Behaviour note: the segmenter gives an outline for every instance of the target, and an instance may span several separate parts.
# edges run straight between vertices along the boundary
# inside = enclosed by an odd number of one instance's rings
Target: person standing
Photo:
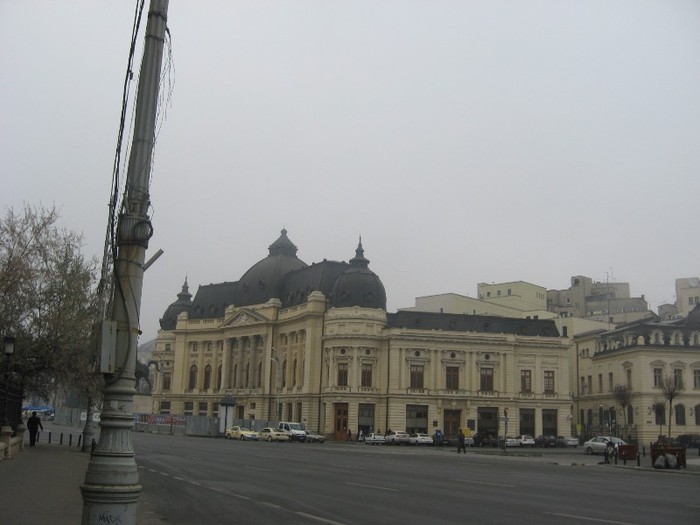
[[[37,438],[39,427],[43,432],[43,426],[40,419],[37,415],[36,411],[33,411],[31,417],[27,421],[27,428],[29,432],[30,440],[30,446],[35,446]]]
[[[465,436],[463,431],[460,427],[458,437],[458,455],[462,450],[466,455]]]

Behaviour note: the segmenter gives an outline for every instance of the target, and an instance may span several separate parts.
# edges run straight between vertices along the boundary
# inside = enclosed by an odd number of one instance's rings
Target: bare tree
[[[16,339],[13,372],[21,381],[27,392],[48,401],[53,393],[76,389],[84,391],[93,389],[95,380],[90,377],[88,364],[90,360],[90,327],[94,318],[96,263],[87,261],[81,253],[82,235],[58,227],[59,215],[55,208],[33,207],[26,204],[20,213],[9,208],[0,220],[0,325],[2,334],[12,334]]]
[[[622,410],[624,419],[625,427],[627,426],[627,408],[630,404],[631,394],[630,389],[625,385],[617,384],[613,389],[613,395],[618,405],[622,406]]]
[[[673,407],[673,400],[680,395],[680,392],[683,388],[683,384],[682,379],[669,375],[662,377],[659,385],[665,399],[669,402],[668,434],[668,438],[671,439],[671,430]]]

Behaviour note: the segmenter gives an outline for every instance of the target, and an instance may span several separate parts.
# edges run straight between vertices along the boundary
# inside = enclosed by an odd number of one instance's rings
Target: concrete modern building
[[[583,276],[573,276],[571,280],[571,287],[565,290],[547,290],[547,309],[565,317],[574,317],[583,318],[616,324],[630,322],[655,316],[649,309],[644,296],[636,298],[630,297],[629,283],[601,282],[594,282],[591,278]]]
[[[688,315],[700,302],[700,278],[696,277],[692,277],[690,278],[680,278],[675,280],[676,296],[676,304],[679,314],[684,317]]]
[[[700,306],[696,306],[685,319],[664,322],[649,320],[641,320],[619,326],[612,330],[599,330],[573,336],[572,360],[576,361],[571,380],[578,386],[574,397],[576,424],[582,435],[613,434],[637,440],[641,443],[649,443],[656,440],[659,435],[668,435],[670,417],[671,437],[686,433],[700,433]],[[664,383],[681,385],[671,411],[662,387]],[[620,400],[627,398],[624,409]],[[616,397],[615,390],[621,391]]]
[[[252,266],[238,281],[200,286],[193,299],[186,281],[177,299],[164,312],[153,355],[159,366],[153,392],[153,413],[217,416],[223,403],[234,406],[234,418],[252,420],[294,420],[337,439],[345,437],[345,429],[367,432],[391,429],[455,435],[460,426],[493,435],[503,435],[508,412],[508,434],[569,434],[571,426],[570,340],[561,337],[555,320],[499,317],[464,313],[411,311],[386,312],[386,293],[379,277],[370,270],[361,242],[349,263],[327,260],[309,265],[297,258],[297,249],[284,231],[269,248],[269,255]]]

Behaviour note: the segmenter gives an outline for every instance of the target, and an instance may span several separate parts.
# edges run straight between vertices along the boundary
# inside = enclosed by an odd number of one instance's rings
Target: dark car
[[[682,434],[677,437],[676,441],[678,445],[686,448],[700,448],[700,434]]]
[[[550,435],[540,435],[535,438],[535,446],[540,447],[557,447],[557,440],[556,436]]]

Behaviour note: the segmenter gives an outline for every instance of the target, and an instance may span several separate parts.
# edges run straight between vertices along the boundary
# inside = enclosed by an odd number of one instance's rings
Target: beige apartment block
[[[700,302],[700,278],[696,277],[689,278],[680,278],[675,280],[676,296],[676,305],[678,309],[678,313],[682,316],[687,316]]]

